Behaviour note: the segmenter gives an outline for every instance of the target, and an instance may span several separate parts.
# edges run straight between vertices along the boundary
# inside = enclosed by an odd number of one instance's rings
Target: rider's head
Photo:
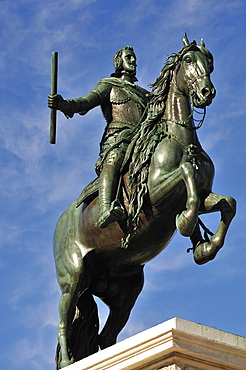
[[[118,77],[122,76],[124,74],[129,74],[135,76],[136,72],[136,56],[132,47],[130,46],[126,46],[126,47],[119,50],[115,53],[113,62],[115,70],[115,72],[111,74],[111,76]]]

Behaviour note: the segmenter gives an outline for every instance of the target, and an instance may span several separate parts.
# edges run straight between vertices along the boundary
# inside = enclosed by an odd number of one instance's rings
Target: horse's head
[[[205,47],[203,39],[198,46],[195,41],[190,44],[185,33],[183,41],[184,45],[183,49],[177,54],[179,61],[176,72],[176,83],[180,91],[190,97],[192,104],[196,107],[201,108],[210,105],[216,93],[216,91],[210,79],[210,75],[213,70],[213,56]]]

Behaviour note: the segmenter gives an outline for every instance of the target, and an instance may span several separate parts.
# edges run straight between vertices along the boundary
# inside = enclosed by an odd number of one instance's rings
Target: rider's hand
[[[61,110],[62,106],[62,104],[64,101],[63,97],[61,95],[57,94],[53,95],[48,95],[48,107],[51,108],[58,110]]]

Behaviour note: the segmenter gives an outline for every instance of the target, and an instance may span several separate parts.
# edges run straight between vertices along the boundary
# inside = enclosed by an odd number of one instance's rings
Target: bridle
[[[200,112],[197,110],[195,108],[192,97],[196,94],[195,93],[193,86],[194,82],[205,77],[208,77],[210,74],[206,72],[206,73],[199,74],[191,79],[190,79],[185,71],[185,69],[183,68],[185,80],[188,88],[189,94],[189,98],[191,105],[191,112],[189,116],[187,117],[185,121],[175,121],[177,124],[190,130],[197,130],[202,127],[206,114],[206,107],[202,108],[204,112]],[[195,119],[193,116],[194,112],[200,115],[202,115],[202,119]],[[190,127],[189,123],[192,118],[193,122],[197,122],[197,125],[192,125],[192,127]]]

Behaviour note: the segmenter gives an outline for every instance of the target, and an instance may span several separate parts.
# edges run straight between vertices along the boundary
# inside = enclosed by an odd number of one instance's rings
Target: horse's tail
[[[94,353],[98,352],[99,347],[98,342],[99,321],[98,316],[98,311],[96,303],[90,291],[86,289],[80,297],[77,303],[76,308],[75,316],[72,325],[72,331],[69,341],[68,339],[69,353],[71,358],[76,362]],[[56,369],[59,370],[60,356],[60,346],[58,342],[56,354]]]
[[[98,311],[96,303],[90,291],[86,289],[80,297],[77,304],[76,309],[75,318],[72,325],[72,333],[69,346],[73,357],[75,361],[79,361],[79,360],[88,356],[98,351],[98,336],[99,326]]]

